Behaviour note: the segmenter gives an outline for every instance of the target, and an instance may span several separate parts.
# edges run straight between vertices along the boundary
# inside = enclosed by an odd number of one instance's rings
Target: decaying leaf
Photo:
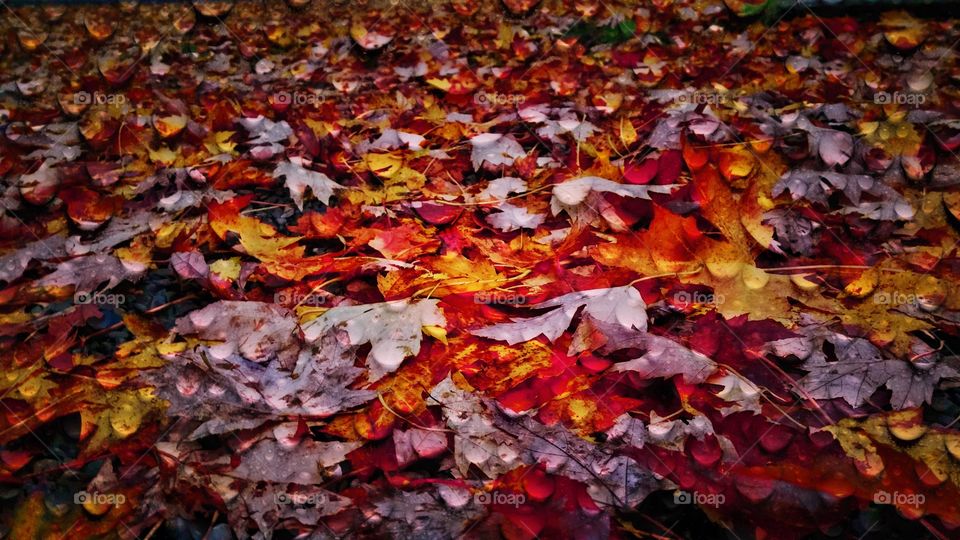
[[[316,341],[332,330],[345,329],[350,345],[356,346],[368,343],[372,345],[370,357],[371,380],[377,380],[385,374],[396,370],[406,357],[419,354],[424,327],[436,327],[440,333],[447,320],[438,306],[438,300],[428,300],[415,301],[401,300],[376,304],[336,307],[304,325],[304,334],[308,341]]]

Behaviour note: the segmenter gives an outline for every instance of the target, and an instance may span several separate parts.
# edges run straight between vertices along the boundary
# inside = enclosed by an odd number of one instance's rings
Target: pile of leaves
[[[960,534],[960,257],[960,157],[959,21],[890,11],[857,18],[821,17],[799,3],[768,25],[741,2],[560,0],[336,2],[289,0],[7,9],[0,23],[0,487],[0,535],[10,538],[802,538],[949,538]]]

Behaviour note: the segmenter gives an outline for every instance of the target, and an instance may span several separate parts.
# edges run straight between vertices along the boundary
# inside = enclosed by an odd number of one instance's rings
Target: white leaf
[[[500,212],[488,215],[486,219],[491,225],[503,232],[508,232],[523,228],[530,229],[534,229],[544,222],[545,216],[542,214],[531,214],[526,208],[516,206],[505,202],[500,204],[497,208]]]
[[[478,193],[474,200],[483,202],[486,201],[501,201],[507,198],[510,193],[522,193],[527,190],[527,186],[526,182],[519,178],[513,177],[503,177],[490,181],[487,185],[480,193]]]
[[[242,459],[237,467],[231,471],[231,476],[253,481],[286,482],[304,485],[322,484],[325,479],[321,469],[332,466],[346,459],[346,454],[359,447],[361,442],[322,442],[306,439],[293,449],[286,448],[275,440],[267,439],[260,441],[242,454]]]
[[[568,327],[573,317],[573,313],[567,313],[562,308],[543,315],[527,319],[517,318],[512,323],[501,323],[470,332],[474,335],[507,342],[512,345],[531,340],[542,334],[548,338],[551,342],[557,339]]]
[[[289,160],[278,165],[274,171],[273,178],[285,177],[286,186],[298,209],[303,210],[303,198],[307,187],[317,199],[327,205],[335,189],[344,189],[344,187],[330,179],[327,175],[306,169],[299,163]]]
[[[67,255],[65,245],[66,239],[62,236],[51,236],[45,239],[35,241],[25,245],[16,251],[0,256],[0,279],[8,284],[19,278],[33,260],[44,259],[53,259]]]
[[[267,59],[260,59],[255,65],[255,72],[262,75],[271,72],[275,67],[275,63]]]
[[[368,365],[371,373],[370,380],[375,381],[387,373],[395,371],[407,356],[414,356],[419,353],[422,338],[421,331],[422,326],[442,326],[446,324],[446,319],[438,306],[439,300],[428,299],[415,302],[404,300],[354,306],[336,306],[304,326],[304,335],[308,341],[313,342],[334,328],[341,327],[346,330],[351,344],[355,346],[367,343],[372,344]]]
[[[461,508],[467,505],[473,498],[471,493],[469,490],[459,487],[440,484],[438,487],[438,493],[447,505],[453,508]]]
[[[720,377],[715,378],[710,381],[713,384],[722,385],[723,389],[715,394],[725,401],[735,403],[730,407],[721,408],[721,413],[724,417],[735,412],[746,411],[761,412],[761,406],[759,401],[761,396],[760,389],[750,381],[734,373],[728,373]]]
[[[585,201],[590,192],[608,192],[623,196],[645,199],[650,199],[650,193],[668,193],[678,185],[630,185],[617,183],[600,177],[588,176],[568,181],[555,185],[553,189],[553,196],[551,200],[551,209],[554,215],[577,206]]]
[[[911,362],[889,357],[880,349],[864,338],[846,336],[821,327],[812,326],[799,329],[803,337],[784,339],[770,345],[772,351],[779,355],[786,354],[807,355],[801,368],[809,373],[797,382],[812,398],[825,400],[841,398],[854,407],[859,407],[868,401],[874,392],[884,385],[891,390],[890,404],[895,410],[918,406],[931,401],[934,389],[943,377],[956,378],[960,373],[946,362],[935,362],[929,367],[920,370]]]
[[[107,285],[102,290],[110,289],[127,279],[137,279],[147,268],[141,264],[132,264],[128,265],[116,257],[106,254],[98,254],[79,257],[56,264],[56,270],[47,275],[36,282],[39,287],[59,287],[74,286],[76,293],[89,293],[106,281]]]
[[[655,411],[651,411],[649,423],[647,427],[648,442],[652,443],[667,449],[680,450],[684,447],[685,441],[689,437],[700,439],[708,434],[714,434],[714,429],[710,420],[705,416],[695,416],[689,420],[668,420],[658,415]]]
[[[244,118],[237,120],[241,125],[250,132],[251,138],[247,143],[255,145],[264,145],[286,141],[293,133],[292,129],[286,121],[274,122],[261,115],[253,118]]]
[[[470,468],[475,466],[485,473],[487,477],[494,478],[511,469],[515,468],[516,452],[500,451],[505,447],[515,446],[516,441],[513,437],[497,429],[490,420],[488,407],[474,394],[458,388],[449,375],[429,392],[429,396],[431,400],[442,405],[442,411],[448,427],[454,431],[454,459],[460,472],[465,475]]]
[[[515,159],[524,157],[526,154],[520,144],[511,135],[488,133],[475,136],[469,140],[473,147],[471,158],[474,169],[478,170],[484,162],[492,166],[507,165],[512,165]]]
[[[595,319],[609,323],[616,323],[625,328],[643,331],[647,330],[647,316],[645,303],[637,290],[629,286],[582,291],[568,294],[529,307],[536,309],[555,307],[561,308],[540,316],[526,319],[517,318],[514,322],[498,324],[470,332],[475,335],[508,342],[511,345],[532,339],[542,334],[552,341],[559,337],[567,328],[579,309],[583,307],[587,313]]]
[[[422,136],[413,133],[400,131],[388,128],[384,130],[380,137],[371,143],[367,144],[365,143],[358,146],[359,153],[365,153],[371,150],[391,150],[399,148],[405,145],[412,150],[422,150],[422,144],[426,139]]]
[[[585,141],[596,131],[597,127],[588,121],[581,121],[575,118],[559,120],[557,124],[559,128],[565,132],[571,133],[576,141],[581,142]]]
[[[613,372],[634,371],[644,378],[667,378],[678,374],[682,374],[686,383],[695,384],[705,381],[716,369],[716,364],[705,356],[689,349],[667,338],[654,335],[646,335],[643,340],[647,350],[641,357],[629,361],[616,364],[612,367]]]
[[[850,134],[841,131],[833,130],[825,130],[821,132],[818,147],[819,155],[826,165],[830,166],[843,165],[850,159],[853,151],[853,140]]]
[[[60,170],[52,166],[57,164],[57,160],[53,159],[45,159],[34,173],[21,175],[18,182],[18,186],[31,186],[46,187],[55,185],[60,182]]]
[[[618,323],[625,328],[634,328],[641,331],[647,330],[647,320],[646,305],[638,291],[630,285],[604,289],[596,289],[571,293],[539,304],[533,307],[548,307],[573,303],[581,303],[585,306],[585,310],[595,319],[609,323]]]
[[[237,352],[247,359],[255,361],[265,361],[276,356],[284,366],[291,366],[295,363],[300,351],[297,319],[290,310],[276,304],[248,301],[220,301],[190,313],[176,321],[176,330],[180,335],[194,334],[205,340],[223,341],[223,346],[217,350],[225,357]]]

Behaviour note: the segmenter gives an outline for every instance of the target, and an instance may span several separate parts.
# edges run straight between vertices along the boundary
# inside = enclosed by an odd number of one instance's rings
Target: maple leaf
[[[767,538],[863,534],[850,508],[868,506],[876,530],[947,539],[960,521],[958,358],[950,351],[960,330],[958,161],[955,65],[933,58],[957,42],[957,23],[888,10],[876,17],[784,17],[763,37],[764,23],[736,18],[785,10],[768,0],[665,1],[650,9],[628,2],[503,0],[510,17],[477,0],[453,0],[449,5],[374,0],[367,12],[346,1],[304,10],[308,0],[280,2],[123,3],[119,6],[18,7],[1,43],[0,246],[0,393],[0,473],[11,503],[0,528],[14,538],[138,536],[208,537],[593,538],[638,536],[721,537],[727,527]],[[124,504],[59,504],[80,488],[128,498]],[[675,488],[693,491],[695,504],[661,504]],[[63,79],[61,63],[81,76]]]
[[[329,200],[335,190],[345,188],[324,174],[308,170],[304,167],[302,162],[296,162],[291,160],[278,164],[273,173],[274,178],[283,178],[292,198],[298,209],[303,210],[303,199],[306,189],[309,188],[314,196],[325,205],[329,205]]]
[[[80,236],[70,236],[66,242],[67,250],[70,254],[79,255],[101,252],[132,239],[143,233],[159,228],[170,220],[168,216],[149,211],[136,211],[123,216],[117,216],[111,219],[95,241],[82,242]]]
[[[58,264],[56,270],[36,281],[36,285],[40,287],[57,287],[74,286],[76,293],[83,294],[91,292],[102,284],[106,282],[105,290],[113,288],[122,281],[128,279],[135,279],[141,276],[146,269],[145,265],[137,263],[127,263],[111,255],[103,254],[83,256]]]
[[[686,446],[689,437],[700,439],[707,435],[714,434],[714,428],[707,416],[696,416],[688,420],[672,420],[660,417],[656,412],[652,412],[645,433],[645,439],[647,443],[670,449],[679,450]]]
[[[536,214],[530,213],[528,209],[504,202],[495,207],[499,212],[488,215],[486,219],[493,226],[503,232],[508,232],[520,229],[535,229],[544,222],[545,216],[541,214]]]
[[[508,198],[510,193],[522,193],[528,190],[527,183],[522,179],[515,177],[501,177],[488,182],[482,190],[475,196],[468,197],[468,200],[480,202],[493,201],[502,201]]]
[[[598,451],[595,446],[571,433],[561,426],[546,426],[528,417],[510,420],[499,415],[497,425],[516,436],[524,450],[519,457],[528,463],[542,463],[548,473],[557,474],[580,481],[588,485],[588,494],[597,503],[605,506],[630,507],[640,503],[651,493],[661,488],[661,482],[648,470],[638,464],[635,460],[623,455],[610,456]]]
[[[819,155],[826,165],[831,166],[843,165],[850,159],[853,152],[853,140],[850,134],[841,131],[833,130],[824,130],[819,133],[819,141],[817,146]]]
[[[96,393],[92,392],[88,397],[87,405],[81,409],[81,428],[85,434],[92,434],[85,442],[84,451],[86,455],[96,455],[120,440],[133,436],[141,429],[142,425],[156,415],[160,404],[151,396],[144,396],[139,392],[131,390],[107,393],[101,392]]]
[[[345,460],[346,454],[359,446],[360,442],[321,442],[305,439],[292,447],[275,440],[266,439],[259,442],[242,453],[240,464],[230,472],[231,476],[256,482],[263,481],[278,483],[292,483],[306,485],[323,483],[324,478],[320,471],[323,468],[330,467]]]
[[[279,143],[287,140],[294,132],[286,121],[275,122],[260,115],[253,118],[242,118],[237,121],[252,135],[248,142],[252,146],[251,153],[257,158],[268,158],[282,151],[284,147]]]
[[[615,364],[611,370],[616,371],[632,371],[644,378],[650,378],[671,377],[678,374],[682,374],[685,381],[690,384],[702,383],[717,369],[714,362],[701,354],[690,350],[667,338],[648,334],[643,334],[641,338],[631,341],[631,348],[635,345],[647,349],[643,355],[635,359]],[[623,343],[618,342],[615,346],[619,348],[625,348]],[[606,348],[612,348],[612,344]]]
[[[586,441],[580,439],[561,426],[547,427],[528,417],[512,418],[505,416],[462,389],[448,376],[430,391],[431,399],[443,406],[444,416],[449,427],[454,430],[454,455],[458,466],[464,474],[472,464],[491,477],[495,477],[521,464],[545,464],[547,472],[564,475],[591,485],[589,493],[594,500],[603,504],[626,504],[631,506],[641,501],[651,492],[659,488],[659,483],[650,472],[639,467],[636,462],[623,456],[610,456],[602,453]],[[487,414],[492,414],[493,423],[487,418]]]
[[[912,365],[908,362],[887,357],[865,338],[854,338],[831,332],[821,327],[812,326],[805,329],[805,336],[771,342],[770,346],[777,356],[786,357],[791,355],[805,360],[801,368],[809,373],[797,382],[809,395],[817,399],[828,399],[841,398],[851,405],[857,407],[863,405],[879,387],[886,385],[892,392],[891,405],[898,409],[914,407],[930,401],[935,387],[942,378],[957,378],[960,374],[954,367],[942,362],[934,362],[930,365]],[[836,359],[831,361],[824,349],[824,343],[830,343]]]
[[[446,324],[446,320],[435,298],[416,301],[400,300],[374,304],[334,307],[319,317],[303,325],[304,335],[308,341],[313,342],[335,329],[344,329],[350,344],[356,346],[369,343],[373,346],[369,356],[370,380],[375,381],[387,373],[395,371],[407,356],[419,354],[423,329],[441,327]],[[443,330],[430,330],[433,335]]]
[[[553,196],[551,200],[551,210],[555,216],[564,211],[571,211],[586,201],[590,193],[611,193],[627,197],[650,199],[650,193],[670,193],[678,185],[632,185],[620,184],[600,177],[588,176],[566,181],[555,185],[553,189]]]
[[[392,493],[376,501],[372,509],[382,521],[376,532],[392,538],[405,538],[423,535],[430,537],[459,537],[467,534],[471,529],[470,523],[483,517],[483,511],[477,504],[469,504],[474,498],[468,491],[462,490],[460,496],[456,496],[456,488],[442,484],[429,491],[421,492],[400,491]]]
[[[48,238],[32,242],[12,252],[0,257],[0,280],[10,283],[20,278],[33,260],[42,260],[61,257],[66,255],[66,237],[59,235],[55,235]]]
[[[526,153],[517,141],[510,135],[491,133],[485,133],[469,139],[472,146],[471,160],[475,170],[479,170],[482,164],[486,163],[490,166],[512,165],[515,159],[524,157]]]
[[[486,408],[478,398],[460,389],[449,376],[430,390],[430,400],[442,406],[447,426],[454,430],[454,459],[462,474],[466,474],[471,465],[476,466],[488,476],[492,478],[517,466],[518,451],[509,435],[500,432],[490,423],[485,414]]]
[[[513,322],[499,324],[471,331],[473,335],[504,341],[512,345],[533,339],[541,334],[553,341],[566,331],[577,312],[583,307],[585,312],[597,320],[619,324],[624,327],[645,331],[647,327],[646,305],[636,289],[629,285],[605,289],[596,289],[571,293],[528,307],[532,309],[558,308],[540,316],[528,318],[515,318]]]
[[[389,272],[379,275],[377,279],[378,287],[385,297],[393,299],[407,296],[418,290],[431,290],[437,297],[444,297],[450,294],[482,291],[505,283],[510,279],[498,273],[492,262],[480,259],[469,259],[458,253],[452,251],[436,257],[419,258],[417,268],[410,267]]]
[[[192,349],[170,346],[160,351],[171,363],[161,369],[146,373],[142,376],[157,388],[158,394],[171,404],[167,414],[191,418],[196,421],[187,437],[191,439],[258,427],[273,418],[285,416],[328,417],[341,410],[359,405],[373,398],[373,392],[348,389],[363,371],[353,365],[354,357],[331,336],[320,341],[316,350],[301,350],[293,368],[284,367],[276,358],[257,364],[234,354],[218,361],[208,354],[209,347],[199,346]]]
[[[370,229],[365,231],[366,235],[359,235],[358,242],[365,242],[368,246],[378,251],[387,258],[397,260],[410,260],[422,253],[426,253],[434,249],[437,243],[436,239],[429,235],[429,230],[419,223],[411,220],[404,220],[403,223],[396,224],[392,227],[381,229]],[[371,240],[365,241],[369,236],[373,236]]]
[[[249,522],[256,527],[263,538],[270,538],[274,531],[291,523],[301,523],[305,528],[317,523],[325,517],[334,515],[350,507],[352,503],[350,499],[317,487],[292,484],[278,484],[268,483],[260,487],[255,483],[249,483],[240,490],[224,490],[225,499],[230,500],[230,522],[235,525],[235,530],[247,531]],[[216,475],[210,481],[215,485],[226,485],[230,483],[229,477]],[[228,529],[219,532],[230,536]],[[218,534],[214,526],[210,535]]]
[[[350,33],[352,38],[363,48],[369,50],[379,49],[391,41],[393,37],[377,33],[369,30],[359,22],[351,26]]]
[[[644,379],[655,378],[669,378],[679,374],[683,375],[684,384],[700,384],[706,382],[724,387],[716,395],[722,399],[733,404],[720,410],[723,416],[744,410],[760,412],[760,391],[754,383],[738,374],[721,369],[713,360],[668,338],[624,328],[618,325],[596,320],[585,314],[585,322],[578,330],[578,334],[584,329],[599,331],[599,335],[594,333],[581,344],[574,340],[567,354],[574,355],[589,349],[605,355],[626,349],[644,349],[644,354],[636,359],[615,363],[610,371],[618,372],[633,371]]]
[[[856,212],[872,219],[893,220],[911,219],[916,212],[911,206],[897,191],[867,175],[849,175],[828,171],[816,171],[805,169],[795,169],[785,174],[773,189],[773,195],[777,196],[788,190],[795,200],[802,198],[822,204],[826,204],[828,195],[835,190],[841,190],[854,206],[843,211]],[[867,193],[883,200],[875,202],[861,202],[861,193]]]
[[[808,218],[785,209],[775,209],[764,214],[764,221],[772,225],[776,232],[777,242],[785,249],[795,254],[806,256],[812,256],[821,234],[822,225]]]
[[[283,366],[294,366],[300,350],[297,334],[300,330],[295,317],[288,309],[276,305],[258,302],[221,301],[192,312],[177,321],[176,332],[186,335],[194,334],[202,339],[221,341],[222,344],[209,349],[214,358],[222,359],[238,353],[253,361],[264,361],[274,357],[278,358]]]
[[[21,194],[24,198],[36,204],[42,204],[48,201],[55,193],[61,182],[61,173],[60,169],[53,166],[58,162],[54,159],[45,159],[34,173],[21,175],[17,182],[18,187]]]
[[[365,144],[358,147],[358,152],[362,153],[366,153],[370,150],[392,150],[406,146],[411,150],[423,150],[422,145],[426,139],[422,136],[415,133],[392,129],[385,129],[379,138],[369,144]]]

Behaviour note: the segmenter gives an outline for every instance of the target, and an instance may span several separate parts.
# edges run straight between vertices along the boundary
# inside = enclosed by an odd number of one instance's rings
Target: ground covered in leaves
[[[643,7],[623,2],[542,0],[347,3],[290,1],[12,9],[3,4],[0,38],[0,534],[6,538],[743,538],[957,538],[960,519],[960,262],[957,251],[960,210],[960,75],[957,20],[884,10],[850,17],[743,3],[659,0]]]

